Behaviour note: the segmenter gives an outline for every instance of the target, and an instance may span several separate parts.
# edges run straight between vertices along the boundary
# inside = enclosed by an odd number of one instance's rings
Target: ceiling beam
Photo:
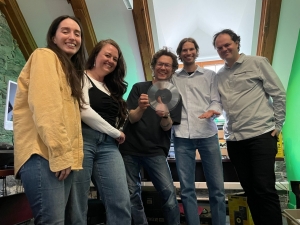
[[[151,63],[151,60],[154,53],[154,47],[152,33],[150,18],[149,13],[147,0],[133,0],[133,9],[132,11],[135,27],[138,42],[142,63],[144,72],[145,80],[150,81],[152,81],[152,71],[150,67]]]
[[[259,32],[259,36],[257,50],[257,55],[266,57],[269,61],[272,65],[272,63],[274,52],[276,41],[278,27],[282,0],[263,0],[262,3],[261,19]]]
[[[5,15],[7,22],[11,30],[12,35],[16,40],[23,55],[26,60],[30,57],[31,54],[37,47],[35,40],[34,40],[25,20],[20,9],[16,0],[0,0],[0,8],[1,12]]]
[[[87,6],[85,0],[67,0],[71,5],[75,16],[80,20],[83,27],[85,40],[85,43],[88,54],[89,54],[97,43],[97,39],[95,33],[90,17]]]

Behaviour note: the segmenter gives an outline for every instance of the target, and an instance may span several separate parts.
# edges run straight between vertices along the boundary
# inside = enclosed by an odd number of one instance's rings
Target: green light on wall
[[[292,68],[289,80],[288,85],[287,91],[286,118],[283,130],[284,145],[285,151],[286,168],[287,172],[287,177],[289,181],[300,181],[300,139],[299,135],[300,131],[300,102],[299,98],[300,92],[300,31],[299,29],[298,39],[293,62]],[[296,201],[295,196],[291,191],[289,194],[290,199],[288,207],[291,208],[296,208]]]

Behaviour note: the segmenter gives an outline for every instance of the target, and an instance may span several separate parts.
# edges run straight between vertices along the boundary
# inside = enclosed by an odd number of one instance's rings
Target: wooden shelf
[[[14,169],[3,169],[5,170],[0,170],[0,177],[5,177],[10,175],[14,175]]]

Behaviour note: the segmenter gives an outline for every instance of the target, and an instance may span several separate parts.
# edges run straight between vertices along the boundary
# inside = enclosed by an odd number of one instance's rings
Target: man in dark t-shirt
[[[180,225],[180,215],[172,178],[166,157],[170,148],[171,130],[172,125],[180,125],[182,104],[181,99],[174,109],[173,108],[170,112],[164,104],[158,104],[158,108],[154,109],[150,107],[149,101],[147,93],[150,87],[155,83],[159,81],[169,81],[172,75],[178,67],[177,56],[165,48],[156,52],[152,58],[151,65],[153,72],[153,81],[148,81],[135,84],[132,89],[128,97],[127,102],[129,113],[129,122],[124,131],[127,140],[119,147],[123,157],[126,169],[127,180],[131,201],[131,213],[135,224],[148,224],[145,214],[141,197],[141,179],[140,173],[141,165],[146,170],[154,186],[161,196],[162,202],[162,207],[164,214],[165,224],[176,225]],[[162,101],[159,98],[158,102]]]

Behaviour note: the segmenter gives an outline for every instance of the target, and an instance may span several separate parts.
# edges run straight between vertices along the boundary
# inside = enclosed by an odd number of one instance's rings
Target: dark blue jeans
[[[180,225],[180,214],[177,200],[172,178],[168,164],[165,156],[161,155],[162,156],[144,157],[127,155],[123,155],[123,159],[125,164],[126,170],[128,187],[130,192],[131,206],[131,211],[133,220],[135,225],[147,225],[148,223],[146,218],[142,201],[141,196],[141,180],[140,173],[141,165],[146,170],[154,186],[159,193],[162,199],[162,207],[164,214],[165,224],[172,225]]]
[[[282,225],[282,219],[279,198],[275,186],[275,174],[274,170],[275,158],[277,151],[277,138],[271,136],[271,132],[268,132],[259,136],[241,141],[227,141],[227,146],[229,157],[235,168],[242,186],[247,196],[248,203],[255,225]]]

